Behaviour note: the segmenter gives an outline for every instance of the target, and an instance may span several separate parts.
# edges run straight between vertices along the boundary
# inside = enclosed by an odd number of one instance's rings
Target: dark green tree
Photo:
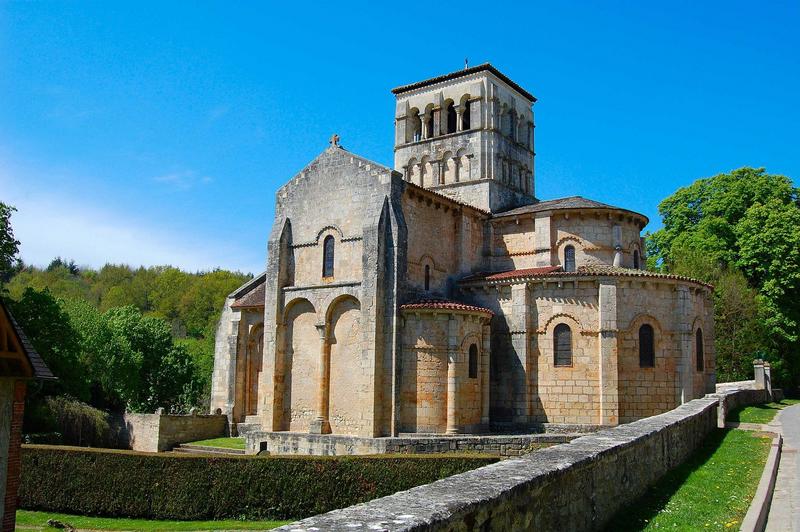
[[[11,214],[17,210],[13,207],[0,202],[0,287],[16,272],[20,242],[15,239],[11,224]]]

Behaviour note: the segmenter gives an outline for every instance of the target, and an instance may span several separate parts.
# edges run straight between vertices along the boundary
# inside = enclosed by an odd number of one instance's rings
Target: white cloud
[[[204,175],[200,175],[191,170],[186,170],[182,171],[166,173],[153,178],[153,181],[170,185],[181,190],[187,190],[192,188],[198,184],[207,184],[212,182],[213,180],[210,176]]]

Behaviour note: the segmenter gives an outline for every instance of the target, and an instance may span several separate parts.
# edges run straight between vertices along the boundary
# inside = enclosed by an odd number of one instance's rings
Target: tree
[[[15,239],[10,220],[12,214],[17,209],[0,201],[0,286],[4,283],[8,281],[11,275],[16,272],[16,267],[18,263],[17,255],[19,251],[20,242]]]
[[[762,168],[741,168],[730,173],[699,180],[677,191],[658,206],[665,227],[648,236],[648,250],[652,266],[665,271],[698,277],[718,285],[714,303],[726,308],[714,308],[718,316],[717,347],[726,364],[724,344],[743,330],[761,342],[760,351],[771,360],[778,381],[787,383],[800,377],[800,300],[797,296],[800,283],[800,192],[788,177],[769,174]],[[738,350],[743,345],[740,337],[736,344]],[[751,352],[741,352],[739,356],[751,356]]]
[[[80,338],[68,316],[47,289],[40,292],[27,287],[19,301],[7,300],[13,315],[49,368],[59,380],[48,385],[47,393],[65,393],[84,401],[89,399],[89,380],[80,363]]]

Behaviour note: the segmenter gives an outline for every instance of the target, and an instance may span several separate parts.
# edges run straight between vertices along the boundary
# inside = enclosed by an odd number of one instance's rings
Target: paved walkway
[[[766,528],[767,532],[800,532],[800,458],[798,454],[800,450],[800,404],[784,408],[775,419],[782,424],[782,432],[784,440],[782,454]]]

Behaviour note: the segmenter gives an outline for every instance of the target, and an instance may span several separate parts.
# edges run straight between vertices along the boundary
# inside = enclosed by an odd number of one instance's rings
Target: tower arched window
[[[411,115],[410,121],[411,141],[414,142],[421,140],[422,124],[421,117],[420,119],[419,111],[414,111]]]
[[[645,368],[650,368],[654,367],[655,358],[654,345],[654,328],[649,324],[643,324],[639,329],[639,366]]]
[[[509,125],[510,125],[508,134],[509,134],[510,139],[515,140],[516,127],[517,121],[516,116],[514,112],[511,112],[509,116]]]
[[[424,270],[424,289],[427,291],[431,290],[430,289],[430,267],[429,265],[425,265]]]
[[[426,138],[432,138],[434,135],[434,115],[432,111],[425,116],[425,122]]]
[[[469,378],[478,378],[478,349],[476,344],[471,344],[469,348],[468,361],[468,374]]]
[[[448,133],[452,133],[456,132],[457,122],[457,115],[453,101],[449,101],[446,107],[446,120],[447,118],[446,131]]]
[[[471,128],[470,119],[470,106],[469,101],[464,101],[464,110],[462,114],[462,130],[466,131]]]
[[[576,272],[575,251],[575,247],[571,245],[567,245],[564,250],[564,270],[567,272]]]
[[[570,328],[566,323],[561,323],[556,326],[554,330],[554,366],[572,366],[572,337]]]
[[[696,332],[696,367],[697,371],[704,371],[704,352],[703,337],[702,330],[698,329]]]
[[[640,257],[639,250],[635,249],[633,253],[633,265],[634,269],[640,269]]]
[[[325,237],[323,244],[323,268],[322,277],[334,277],[334,251],[335,243],[334,238],[331,234]]]

